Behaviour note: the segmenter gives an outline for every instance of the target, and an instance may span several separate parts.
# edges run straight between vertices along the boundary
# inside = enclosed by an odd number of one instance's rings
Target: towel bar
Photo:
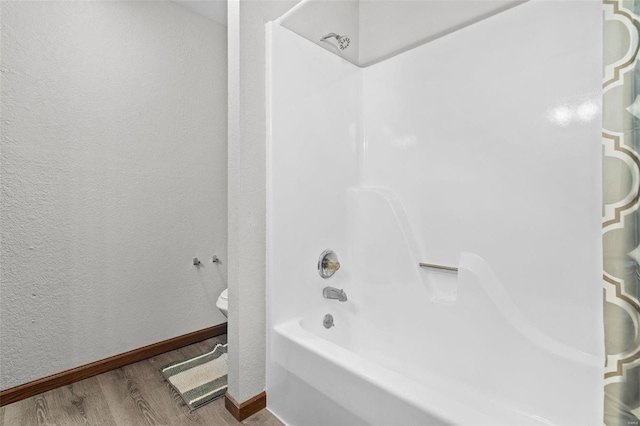
[[[419,263],[420,267],[437,269],[451,271],[458,272],[458,268],[449,266],[438,265],[434,264],[423,263]]]

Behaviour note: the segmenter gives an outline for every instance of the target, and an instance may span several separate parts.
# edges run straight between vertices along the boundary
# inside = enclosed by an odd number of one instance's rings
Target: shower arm
[[[333,33],[329,33],[321,38],[321,41],[323,41],[329,38],[336,38],[336,40],[338,40],[340,36],[337,34]]]

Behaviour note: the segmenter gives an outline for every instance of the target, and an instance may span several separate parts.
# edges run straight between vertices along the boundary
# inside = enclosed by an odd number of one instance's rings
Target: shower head
[[[340,50],[344,50],[349,46],[350,42],[350,40],[348,36],[341,36],[337,34],[333,33],[330,33],[321,38],[321,41],[325,41],[330,38],[334,38],[337,40]]]

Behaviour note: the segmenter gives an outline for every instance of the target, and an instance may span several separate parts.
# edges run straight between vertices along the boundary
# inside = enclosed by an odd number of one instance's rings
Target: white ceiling
[[[189,9],[198,14],[227,27],[227,0],[170,0],[175,3]]]

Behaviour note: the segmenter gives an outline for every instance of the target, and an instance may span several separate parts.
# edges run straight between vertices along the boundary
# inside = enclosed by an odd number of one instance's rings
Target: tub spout
[[[334,299],[343,302],[347,301],[347,297],[345,292],[343,290],[328,286],[323,289],[323,297],[327,299]]]

